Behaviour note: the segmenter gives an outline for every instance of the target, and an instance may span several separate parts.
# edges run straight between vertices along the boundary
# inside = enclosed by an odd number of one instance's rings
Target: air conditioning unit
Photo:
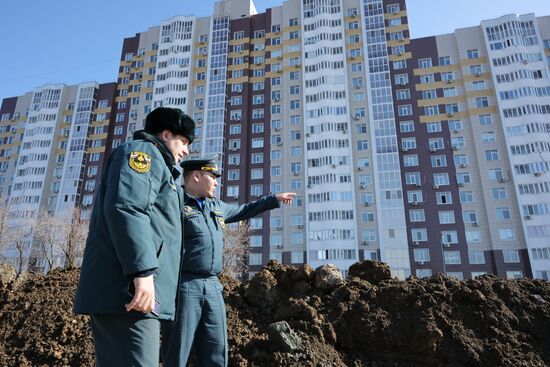
[[[464,187],[464,183],[462,182],[458,182],[457,185],[459,187]]]
[[[402,152],[408,152],[408,148],[404,147],[400,150],[402,150]]]
[[[479,77],[483,74],[480,72],[476,72],[475,75],[477,77]]]
[[[435,184],[433,186],[434,191],[435,190],[439,189],[439,185]]]
[[[58,161],[57,164],[58,165],[60,166],[64,164],[63,163],[62,161]]]
[[[278,56],[277,57],[278,60],[282,60],[282,55],[280,55]]]
[[[56,176],[57,178],[61,178],[63,176],[61,174],[57,174]]]
[[[401,82],[400,84],[401,86],[405,86],[408,84],[405,82]]]
[[[231,147],[230,150],[233,151],[237,151],[237,148],[235,147]]]
[[[413,246],[419,246],[420,245],[419,241],[413,241],[412,245],[413,243]]]
[[[202,54],[202,56],[207,56],[207,51],[203,51]]]
[[[275,126],[274,131],[279,131],[282,129],[280,127],[276,127]]]
[[[363,169],[363,167],[357,167],[357,171],[362,171]]]
[[[278,226],[274,228],[277,229],[275,230],[282,231],[283,227],[282,229],[282,226]]]
[[[528,61],[529,60],[525,59],[521,62],[524,64],[528,64]]]
[[[304,226],[301,224],[299,224],[298,227],[299,229],[303,229]]]
[[[451,84],[453,81],[453,79],[451,78],[449,78],[446,80],[447,84]]]
[[[452,145],[452,149],[454,150],[458,150],[459,149],[458,145]]]
[[[365,208],[366,207],[370,207],[371,205],[371,203],[367,201],[367,202],[364,203]]]
[[[418,266],[419,264],[421,266],[425,264],[425,262],[423,261],[418,261],[416,262]]]
[[[357,115],[354,115],[352,116],[353,120],[358,120],[361,118]]]
[[[282,249],[284,247],[282,246],[284,245],[280,244],[276,246],[278,249]]]
[[[401,52],[397,52],[396,54],[397,56],[401,56],[404,54]]]
[[[300,174],[300,172],[296,171],[294,172],[293,173],[294,176],[299,176]]]
[[[342,130],[343,135],[344,134],[347,134],[349,132],[347,131],[349,130],[346,129]]]
[[[263,64],[259,61],[254,64],[258,66],[260,65]]]
[[[478,222],[472,222],[472,225],[476,227],[480,226],[479,225]]]
[[[355,59],[355,56],[351,55],[348,57],[348,59],[353,60]]]
[[[283,142],[282,141],[278,141],[277,144],[278,146],[282,146],[283,144]]]
[[[410,204],[413,206],[418,206],[418,201],[412,201]]]
[[[536,177],[540,177],[542,174],[542,172],[538,171],[536,172],[534,172],[534,176]]]
[[[236,200],[240,197],[238,195],[234,195],[232,198]]]
[[[461,164],[460,165],[461,168],[466,168],[467,166],[467,164],[463,163]]]
[[[308,137],[310,136],[310,133],[305,133],[305,136]]]
[[[274,102],[279,102],[280,100],[280,98],[276,97],[275,99],[274,97]]]
[[[331,168],[335,168],[338,166],[335,164],[330,165],[333,167]]]
[[[197,122],[200,122],[198,123],[202,122],[202,118],[198,117],[200,118],[197,118]]]
[[[302,66],[300,65],[302,64],[298,63],[294,65],[296,69],[297,68],[300,68]]]
[[[314,186],[312,184],[308,184],[307,186],[308,188],[312,188]]]
[[[358,187],[360,187],[360,189],[365,189],[366,187],[366,185],[362,184]]]
[[[17,131],[18,130],[14,127],[11,128],[11,133],[15,134]]]
[[[446,248],[448,248],[452,245],[450,243],[446,242],[442,242],[442,246]]]
[[[58,190],[60,189],[57,188],[53,189],[54,194],[55,193],[58,193],[60,191]]]
[[[356,18],[357,16],[357,14],[355,13],[353,13],[349,16],[352,18]]]
[[[507,181],[503,178],[500,178],[499,181],[500,183],[504,183]]]
[[[278,73],[282,73],[282,69],[278,69],[277,72]]]
[[[453,117],[454,115],[454,113],[452,112],[447,112],[447,116],[449,117]]]
[[[370,244],[366,241],[363,241],[362,244],[363,246],[367,246]]]
[[[526,220],[531,220],[531,215],[525,215],[523,218]]]
[[[244,52],[244,50],[242,49],[238,51],[240,52],[238,53],[243,54]]]
[[[417,186],[415,187],[420,187],[423,185],[419,182],[418,181],[415,185]]]
[[[430,152],[433,153],[437,152],[437,149],[432,147],[431,149],[430,147]]]
[[[455,133],[455,134],[460,132],[460,130],[456,129],[455,130],[454,128],[453,133]]]

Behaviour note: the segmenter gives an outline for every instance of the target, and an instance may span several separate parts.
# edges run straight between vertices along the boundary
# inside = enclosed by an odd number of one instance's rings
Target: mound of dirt
[[[391,278],[389,269],[385,264],[367,261],[356,264],[350,268],[348,280],[343,281],[329,265],[315,270],[306,265],[297,268],[272,261],[250,281],[242,283],[232,278],[222,277],[227,306],[230,365],[235,366],[526,366],[550,366],[550,282],[530,279],[506,280],[487,275],[475,280],[458,281],[438,275],[423,279],[411,278],[403,282]],[[69,365],[94,366],[93,347],[86,316],[73,316],[71,309],[78,273],[77,269],[52,271],[47,276],[27,275],[22,279],[0,282],[0,365],[42,366]]]

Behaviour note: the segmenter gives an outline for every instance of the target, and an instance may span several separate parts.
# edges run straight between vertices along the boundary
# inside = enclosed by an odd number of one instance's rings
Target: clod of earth
[[[272,261],[250,281],[242,283],[232,278],[221,277],[227,306],[230,366],[239,366],[542,366],[550,366],[550,282],[530,279],[506,280],[487,275],[475,280],[460,281],[439,275],[421,279],[412,277],[404,281],[392,279],[388,265],[376,262],[366,261],[352,265],[345,281],[331,265],[314,270],[307,265],[295,267]],[[52,271],[47,275],[28,274],[16,280],[13,272],[7,267],[0,267],[0,366],[94,366],[93,346],[87,316],[72,315],[71,308],[78,276],[78,269]]]

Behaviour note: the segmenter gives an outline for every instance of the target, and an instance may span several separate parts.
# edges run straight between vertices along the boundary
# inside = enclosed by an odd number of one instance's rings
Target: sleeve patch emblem
[[[129,160],[129,166],[135,171],[139,173],[146,173],[150,171],[151,167],[151,160],[150,156],[145,153],[141,152],[131,152]]]

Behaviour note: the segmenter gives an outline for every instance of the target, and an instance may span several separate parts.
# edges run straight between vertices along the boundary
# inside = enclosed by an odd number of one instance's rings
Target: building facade
[[[259,14],[250,0],[228,0],[216,3],[211,17],[177,16],[124,40],[117,82],[105,85],[45,86],[20,97],[4,99],[0,112],[2,147],[0,189],[9,196],[11,221],[22,220],[43,206],[58,211],[74,205],[91,206],[105,156],[143,126],[146,113],[159,106],[179,107],[197,121],[197,138],[191,147],[191,156],[217,154],[223,171],[219,195],[227,202],[244,203],[270,192],[293,191],[298,195],[291,206],[271,211],[251,220],[249,267],[251,275],[272,258],[288,264],[310,263],[314,267],[331,262],[346,272],[350,265],[365,258],[388,262],[395,277],[426,276],[440,272],[462,279],[488,273],[510,278],[526,276],[546,279],[550,278],[550,143],[550,17],[505,15],[453,33],[411,40],[405,0],[288,0]]]

